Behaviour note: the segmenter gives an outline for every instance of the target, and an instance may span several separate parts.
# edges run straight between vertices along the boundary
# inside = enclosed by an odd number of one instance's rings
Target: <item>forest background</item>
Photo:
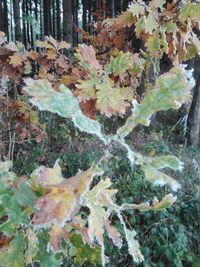
[[[11,170],[16,173],[20,183],[41,165],[51,168],[58,158],[64,177],[72,177],[80,170],[86,170],[95,162],[101,160],[102,152],[108,148],[93,137],[74,128],[72,122],[55,114],[35,108],[28,101],[27,92],[22,91],[27,77],[48,81],[57,91],[61,83],[70,88],[79,100],[82,112],[88,117],[103,124],[105,133],[113,134],[123,124],[130,114],[130,100],[135,99],[141,104],[146,91],[151,89],[148,83],[155,84],[159,75],[169,72],[173,66],[172,61],[174,51],[171,35],[167,35],[168,50],[164,48],[164,42],[158,48],[156,43],[145,45],[150,35],[154,36],[156,25],[151,19],[148,32],[135,32],[136,21],[127,16],[126,9],[131,10],[132,1],[118,0],[107,1],[69,0],[24,1],[20,0],[0,0],[0,126],[0,142],[1,160],[8,160],[13,162]],[[194,82],[191,100],[177,111],[170,109],[163,112],[156,112],[153,116],[149,127],[138,125],[127,138],[130,146],[149,157],[160,157],[164,154],[174,154],[186,164],[184,170],[179,173],[167,169],[165,173],[172,175],[181,183],[182,188],[175,203],[167,210],[156,212],[151,210],[146,212],[136,210],[126,211],[123,217],[129,229],[135,229],[145,260],[140,266],[153,266],[200,266],[200,188],[199,184],[200,174],[200,79],[199,40],[193,39],[192,45],[187,45],[185,50],[177,47],[179,64],[187,64],[186,70],[193,70]],[[106,171],[112,182],[114,188],[118,189],[117,204],[149,202],[156,195],[161,200],[163,194],[169,193],[165,187],[159,190],[146,182],[144,171],[136,165],[133,169],[117,145],[112,151]],[[36,267],[39,261],[42,266],[59,266],[62,258],[65,266],[101,266],[102,255],[99,246],[92,248],[83,242],[79,235],[74,234],[63,246],[65,253],[58,255],[57,250],[60,246],[58,236],[52,252],[43,252],[39,254],[36,248],[29,251],[36,257],[32,259],[24,253],[24,247],[14,255],[22,254],[16,266],[26,263]],[[88,68],[79,56],[96,68],[102,76],[100,64],[105,67],[110,58],[117,58],[118,62],[109,65],[111,78],[115,84],[129,88],[119,100],[111,107],[103,102],[99,103],[100,96],[92,90],[94,81],[85,84],[80,81],[88,78]],[[36,238],[33,233],[20,228],[22,223],[9,224],[8,213],[0,211],[1,218],[0,231],[0,263],[7,267],[13,266],[13,262],[7,262],[6,257],[10,256],[9,246],[16,249],[18,245],[16,241],[23,243],[19,232],[24,231],[26,237],[32,235],[27,242]],[[123,244],[121,249],[115,247],[110,240],[105,239],[105,253],[109,261],[108,266],[135,266],[128,252],[127,245]],[[166,15],[169,20],[175,23],[177,12],[185,2],[181,1],[143,1],[139,4],[152,6],[158,3],[157,13]],[[45,231],[37,243],[40,249],[44,245],[48,248],[49,236]],[[111,221],[124,240],[126,234],[113,215]],[[185,29],[178,21],[177,25],[185,35],[184,40],[187,44],[190,29]],[[17,192],[23,195],[29,189],[14,185],[15,197]],[[199,29],[196,20],[191,27],[198,39]],[[134,73],[127,68],[125,76],[122,69],[134,62]],[[139,21],[142,13],[138,12],[136,16]],[[16,206],[9,206],[12,213]],[[81,210],[83,218],[87,211]],[[131,63],[127,60],[133,55]],[[25,200],[19,199],[24,206]],[[111,21],[118,18],[113,25]],[[200,19],[200,11],[196,16]],[[19,239],[13,239],[13,234]],[[30,244],[24,246],[30,249]]]

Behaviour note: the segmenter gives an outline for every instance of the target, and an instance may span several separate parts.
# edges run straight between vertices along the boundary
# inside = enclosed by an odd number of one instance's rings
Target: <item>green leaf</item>
[[[27,246],[25,252],[25,260],[26,264],[32,264],[34,262],[34,258],[38,252],[39,249],[38,244],[38,239],[34,231],[30,228],[28,228],[26,232],[27,240]]]
[[[157,197],[154,197],[153,201],[151,205],[149,203],[133,204],[126,204],[126,203],[121,206],[121,210],[128,210],[137,209],[141,211],[148,211],[150,210],[161,211],[171,207],[175,202],[177,198],[171,194],[167,194],[169,195],[164,196],[160,202],[158,201]]]
[[[17,177],[15,173],[9,171],[12,167],[12,162],[10,161],[6,161],[4,162],[0,161],[0,183],[3,184],[3,185],[8,187],[13,184],[13,183],[16,179]]]
[[[76,86],[79,90],[78,97],[81,101],[87,101],[91,99],[95,99],[96,97],[96,90],[95,85],[99,83],[99,81],[96,77],[92,78],[94,77],[91,78],[87,80],[78,80],[79,84],[76,84]]]
[[[159,49],[160,51],[160,38],[159,33],[160,32],[156,31],[147,39],[146,46],[151,56],[154,57],[159,58],[160,56]]]
[[[173,191],[176,191],[181,187],[179,183],[171,177],[159,171],[153,167],[149,165],[143,165],[142,168],[148,181],[152,183],[157,186],[162,186],[166,185],[170,186]]]
[[[31,189],[30,185],[28,183],[24,182],[18,184],[18,189],[14,191],[15,196],[18,201],[20,204],[21,205],[25,207],[29,207],[32,208],[35,201],[36,201],[37,197]]]
[[[108,78],[103,79],[103,83],[96,86],[98,91],[97,92],[97,97],[96,108],[99,109],[101,114],[105,114],[108,117],[116,113],[125,114],[126,110],[130,105],[126,100],[126,96],[124,96],[122,92],[122,95],[121,92],[119,88],[115,88],[114,89],[112,80]]]
[[[137,1],[133,2],[134,3],[130,4],[127,11],[132,13],[133,16],[139,17],[139,15],[144,15],[145,13],[145,3],[142,1],[135,2]]]
[[[200,4],[189,3],[185,5],[184,4],[183,8],[181,8],[179,16],[180,20],[185,21],[188,19],[193,20],[198,20],[196,21],[200,20]]]
[[[51,112],[56,113],[63,117],[70,118],[80,130],[88,133],[97,135],[100,139],[106,143],[107,141],[101,130],[101,127],[99,123],[85,116],[82,112],[80,108],[78,98],[74,97],[72,93],[68,88],[63,85],[60,86],[60,91],[58,92],[53,89],[51,85],[48,81],[40,80],[36,80],[36,81],[27,78],[26,82],[27,86],[23,90],[33,97],[29,100],[41,110],[46,110]]]
[[[118,75],[122,74],[126,72],[126,70],[130,69],[134,66],[133,65],[130,60],[131,53],[125,53],[121,51],[114,57],[111,57],[110,61],[105,67],[105,71],[109,74],[114,73],[112,74]]]
[[[51,250],[49,249],[47,243],[48,245],[48,236],[46,232],[42,231],[40,231],[38,235],[38,252],[35,258],[36,261],[39,262],[39,266],[42,267],[60,267],[60,259],[59,261],[56,257],[56,254]]]
[[[187,79],[183,69],[179,67],[174,67],[167,73],[160,76],[156,81],[154,89],[150,90],[146,93],[144,98],[141,104],[135,105],[132,116],[135,122],[148,126],[150,123],[150,119],[153,114],[158,111],[171,109],[178,109],[184,103],[190,100],[190,94],[191,86]]]
[[[93,180],[94,176],[98,175],[102,175],[102,170],[95,166],[93,166],[85,171],[81,172],[74,176],[68,179],[64,179],[63,181],[56,184],[51,184],[52,180],[57,180],[55,176],[55,168],[53,168],[52,173],[48,168],[44,167],[42,172],[39,173],[35,180],[39,182],[39,186],[41,182],[44,188],[48,189],[43,196],[39,197],[36,202],[35,205],[38,210],[33,217],[33,223],[39,227],[49,226],[51,224],[56,222],[59,225],[63,227],[66,221],[70,221],[73,217],[80,209],[80,200],[81,196],[84,192],[88,190],[90,185]],[[49,176],[46,175],[49,174]]]
[[[16,197],[14,196],[10,196],[5,194],[1,199],[2,203],[3,203],[3,207],[2,211],[1,216],[8,216],[8,219],[0,224],[0,231],[1,231],[6,235],[10,236],[16,233],[16,229],[21,225],[28,224],[30,221],[29,216],[30,215],[25,212],[27,211],[22,211],[21,207],[20,207]]]
[[[144,30],[146,33],[153,34],[151,33],[159,27],[159,26],[156,16],[156,14],[154,13],[150,13],[147,18],[144,19]]]
[[[19,232],[11,242],[9,246],[7,251],[4,252],[0,251],[0,263],[1,263],[3,267],[25,267],[25,262],[23,253],[24,253],[25,246],[25,242],[23,234],[20,233]]]
[[[77,261],[81,266],[84,262],[88,263],[95,264],[101,264],[101,249],[98,247],[97,246],[91,247],[87,244],[84,244],[81,236],[77,234],[73,234],[70,240],[72,244],[75,248],[75,261]]]
[[[157,169],[170,168],[174,170],[178,170],[182,171],[183,167],[183,162],[182,162],[176,157],[172,155],[166,155],[168,156],[152,157],[142,157],[142,162],[136,162],[137,165],[137,163],[142,164],[144,163],[149,164],[153,167]]]

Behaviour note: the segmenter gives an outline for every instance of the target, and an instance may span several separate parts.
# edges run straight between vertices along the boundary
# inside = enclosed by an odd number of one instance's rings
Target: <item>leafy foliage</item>
[[[0,200],[0,231],[10,239],[0,252],[0,261],[3,267],[16,266],[16,267],[39,262],[40,266],[59,266],[66,259],[66,255],[71,255],[80,264],[89,262],[95,264],[101,262],[104,267],[107,262],[104,238],[106,234],[115,246],[119,248],[123,247],[123,234],[127,244],[129,253],[137,264],[145,260],[136,237],[136,231],[128,226],[123,211],[134,212],[162,211],[172,207],[177,199],[171,192],[159,198],[160,202],[155,196],[151,203],[123,203],[119,206],[116,200],[118,190],[111,188],[112,182],[104,173],[111,157],[111,148],[117,144],[126,149],[130,165],[139,165],[146,179],[154,185],[169,186],[169,190],[176,191],[181,188],[180,183],[173,179],[170,175],[165,173],[165,167],[174,170],[183,170],[183,164],[176,156],[168,155],[151,157],[144,156],[131,148],[125,139],[139,123],[149,127],[151,116],[156,112],[173,108],[177,109],[183,104],[189,101],[192,87],[191,76],[179,63],[199,53],[199,42],[193,28],[199,20],[199,4],[187,3],[170,4],[163,1],[156,1],[152,0],[148,5],[142,1],[132,2],[126,11],[116,18],[103,21],[101,25],[104,29],[96,38],[98,45],[109,32],[112,39],[110,46],[120,31],[133,26],[137,38],[141,38],[145,43],[144,50],[140,54],[113,50],[107,57],[98,57],[95,48],[91,45],[80,45],[75,54],[77,62],[72,62],[60,51],[71,48],[69,44],[63,41],[58,43],[51,35],[46,41],[37,41],[38,52],[30,50],[26,52],[22,44],[7,44],[4,33],[0,33],[0,49],[6,52],[6,60],[1,61],[1,78],[9,77],[9,82],[14,81],[19,85],[22,76],[30,75],[34,71],[35,79],[25,79],[26,85],[23,89],[26,95],[26,100],[15,99],[15,113],[23,114],[25,122],[31,124],[37,124],[37,128],[42,128],[38,121],[34,108],[28,104],[27,99],[30,95],[30,102],[40,110],[55,113],[64,118],[71,119],[75,127],[82,131],[98,137],[105,147],[105,152],[101,159],[85,171],[80,171],[75,175],[67,179],[63,177],[61,168],[58,162],[51,168],[41,166],[35,169],[29,177],[19,177],[9,170],[12,166],[10,161],[0,162],[1,195]],[[146,91],[142,100],[136,94],[144,72],[149,73],[151,63],[159,60],[165,53],[175,65],[171,70],[161,76],[157,75],[154,83],[147,82],[145,87]],[[101,123],[96,119],[103,114],[109,118],[114,115],[124,116],[131,107],[132,102],[132,113],[121,127],[113,134],[105,134]],[[3,100],[8,100],[8,93],[3,91]],[[18,131],[23,135],[24,127]],[[5,105],[8,112],[10,103]],[[115,224],[121,225],[120,231]],[[192,45],[194,49],[187,50]],[[41,140],[42,131],[38,139]],[[92,108],[95,114],[91,114]],[[115,215],[116,221],[112,220]]]

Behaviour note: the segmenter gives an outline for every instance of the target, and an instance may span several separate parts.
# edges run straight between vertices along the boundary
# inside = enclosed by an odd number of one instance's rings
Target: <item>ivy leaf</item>
[[[63,117],[71,118],[77,128],[78,127],[81,131],[84,131],[88,133],[97,135],[103,142],[107,143],[107,139],[102,133],[100,124],[98,122],[91,119],[85,116],[82,112],[80,108],[78,99],[76,98],[68,88],[63,85],[60,86],[60,93],[54,90],[51,85],[48,81],[40,80],[35,81],[30,79],[26,80],[27,85],[23,90],[33,97],[29,100],[41,110],[46,110],[51,112],[56,113]]]
[[[150,210],[161,211],[171,207],[175,202],[177,198],[171,194],[167,194],[169,195],[164,196],[160,202],[158,200],[155,196],[151,205],[149,203],[133,204],[126,204],[126,203],[121,206],[121,210],[128,210],[137,209],[141,211],[148,211]]]
[[[80,173],[75,176],[57,184],[51,185],[53,184],[43,184],[44,188],[48,189],[48,191],[45,195],[40,197],[36,202],[36,208],[40,209],[33,217],[33,223],[38,226],[47,226],[55,222],[59,225],[63,226],[65,222],[70,220],[76,214],[80,208],[80,198],[83,193],[88,190],[94,176],[102,174],[102,170],[94,166],[86,171]],[[45,175],[45,168],[44,172],[40,174],[40,179],[44,180],[43,178],[43,174]],[[51,180],[51,177],[48,178]]]
[[[156,186],[162,186],[166,185],[170,186],[173,191],[177,191],[181,187],[179,183],[171,177],[159,171],[155,168],[149,165],[143,165],[142,168],[148,181],[152,183]]]
[[[0,263],[1,263],[3,267],[25,267],[24,252],[25,246],[25,242],[23,234],[19,233],[18,233],[12,241],[11,241],[9,246],[7,250],[5,251],[0,251]]]

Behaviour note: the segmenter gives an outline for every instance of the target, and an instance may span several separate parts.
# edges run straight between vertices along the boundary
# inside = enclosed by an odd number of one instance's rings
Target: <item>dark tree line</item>
[[[130,1],[126,0],[0,0],[0,31],[5,32],[9,40],[23,42],[26,47],[33,46],[34,40],[38,38],[42,40],[46,37],[50,35],[59,40],[64,40],[76,46],[82,40],[78,34],[78,28],[81,28],[85,31],[92,32],[92,23],[100,19],[107,17],[114,17],[121,11],[126,9]]]

